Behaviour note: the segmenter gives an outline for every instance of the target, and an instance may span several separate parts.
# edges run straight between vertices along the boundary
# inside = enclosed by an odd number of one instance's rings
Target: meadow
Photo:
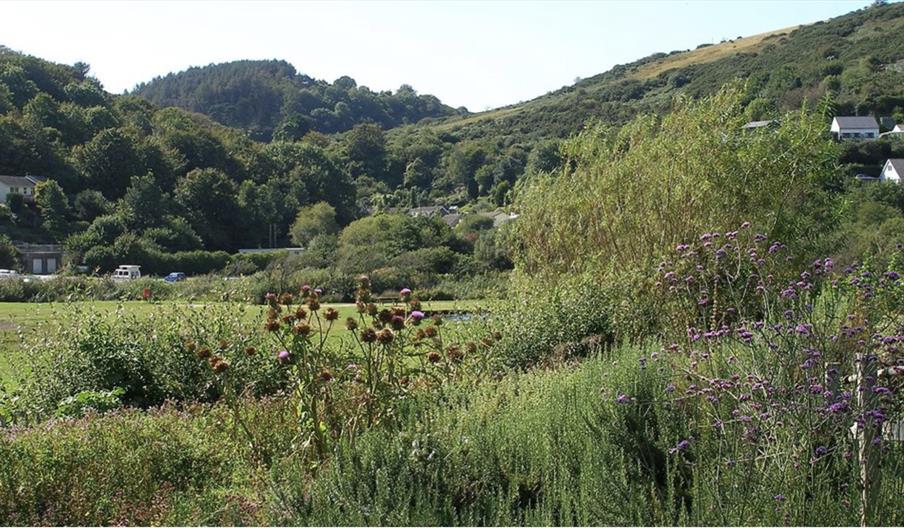
[[[850,208],[874,206],[865,195],[833,191],[836,146],[824,135],[824,116],[805,112],[785,116],[776,128],[747,134],[742,91],[731,86],[709,99],[679,102],[666,118],[641,118],[618,132],[604,127],[585,130],[563,146],[563,173],[537,178],[518,195],[523,212],[516,225],[517,264],[504,300],[426,304],[408,287],[393,293],[390,303],[368,275],[356,277],[352,304],[334,305],[306,282],[264,293],[263,303],[74,303],[6,307],[26,327],[15,358],[16,385],[0,395],[0,517],[5,524],[358,525],[898,525],[904,522],[904,444],[901,440],[904,319],[904,249],[894,244],[863,245],[842,218]],[[430,312],[479,309],[482,316],[460,321]],[[852,259],[838,251],[850,247],[866,248]]]
[[[112,317],[118,314],[127,314],[145,318],[160,314],[167,307],[176,307],[202,311],[207,307],[215,305],[241,307],[242,320],[252,327],[263,319],[264,307],[249,307],[239,303],[217,303],[207,302],[195,303],[175,301],[149,302],[143,301],[76,301],[72,302],[44,303],[0,302],[0,389],[14,389],[18,386],[21,375],[20,370],[26,368],[21,360],[21,347],[23,340],[57,315],[71,310],[80,311],[88,311],[102,317]],[[474,312],[492,301],[430,301],[424,303],[424,309],[429,312]],[[336,309],[343,320],[355,314],[355,305],[351,303],[328,303],[324,307]],[[342,325],[336,327],[334,337],[341,337],[348,332]]]

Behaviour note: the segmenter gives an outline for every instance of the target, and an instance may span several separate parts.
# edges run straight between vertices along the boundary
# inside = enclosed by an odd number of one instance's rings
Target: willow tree
[[[729,85],[710,97],[697,100],[678,98],[666,116],[642,115],[619,130],[602,125],[590,126],[563,145],[564,162],[557,172],[536,177],[519,192],[518,265],[529,274],[557,274],[580,271],[643,271],[654,267],[665,250],[706,232],[735,229],[743,222],[750,221],[755,228],[798,249],[812,249],[832,223],[835,212],[827,187],[837,176],[836,147],[829,137],[825,112],[800,111],[782,116],[776,126],[745,130],[744,91],[741,85]]]

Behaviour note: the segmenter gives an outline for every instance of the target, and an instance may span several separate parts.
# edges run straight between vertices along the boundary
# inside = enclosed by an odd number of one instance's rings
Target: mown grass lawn
[[[72,307],[92,310],[102,314],[112,314],[120,308],[130,313],[141,316],[150,314],[167,305],[178,305],[198,309],[202,309],[211,303],[158,302],[128,301],[88,301],[69,303],[24,303],[4,302],[0,303],[0,390],[14,388],[18,376],[14,375],[23,362],[18,361],[21,350],[21,341],[41,323],[47,321],[56,314]],[[484,305],[484,301],[470,300],[461,301],[438,301],[424,302],[423,306],[426,311],[470,312],[478,309]],[[351,303],[324,304],[323,308],[332,307],[339,311],[340,318],[331,331],[332,335],[340,336],[347,333],[343,322],[346,318],[357,315],[355,305]],[[265,306],[246,307],[244,314],[249,326],[259,326],[263,323]]]

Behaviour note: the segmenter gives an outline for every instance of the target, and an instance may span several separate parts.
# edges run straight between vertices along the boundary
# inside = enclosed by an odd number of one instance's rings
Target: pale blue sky
[[[370,2],[172,2],[0,2],[0,44],[63,64],[84,61],[109,91],[119,93],[153,77],[193,66],[238,59],[286,59],[302,73],[330,80],[346,74],[375,90],[395,89],[406,82],[422,93],[432,93],[451,105],[477,111],[530,99],[573,82],[576,77],[587,77],[655,52],[693,48],[697,45],[830,18],[871,4],[870,0],[648,1],[518,2],[432,1]]]

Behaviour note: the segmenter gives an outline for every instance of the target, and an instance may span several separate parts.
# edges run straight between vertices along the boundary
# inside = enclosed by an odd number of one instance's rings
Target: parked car
[[[113,281],[125,281],[137,279],[141,277],[140,269],[140,265],[120,265],[113,273],[111,277]]]
[[[165,276],[163,280],[168,283],[174,283],[182,281],[187,278],[184,272],[172,272]]]

